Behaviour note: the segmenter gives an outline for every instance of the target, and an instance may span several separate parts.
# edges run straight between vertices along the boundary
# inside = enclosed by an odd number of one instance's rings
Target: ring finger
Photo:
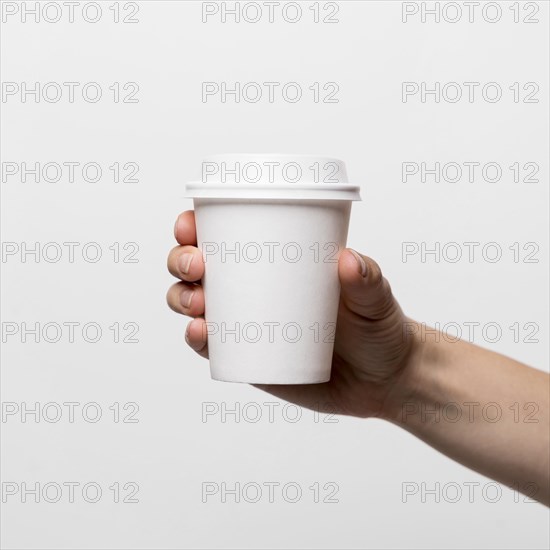
[[[204,314],[205,307],[204,302],[204,294],[201,285],[195,285],[182,282],[179,282],[172,285],[169,289],[167,295],[167,302],[169,306],[173,311],[192,317],[196,317]]]

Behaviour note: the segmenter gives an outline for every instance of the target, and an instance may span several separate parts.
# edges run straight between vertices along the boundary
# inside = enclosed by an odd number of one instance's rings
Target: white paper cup
[[[204,160],[201,181],[187,184],[187,196],[194,199],[198,244],[205,262],[205,274],[202,281],[205,297],[205,315],[211,375],[215,380],[264,384],[306,384],[327,382],[330,376],[340,288],[337,271],[338,254],[345,248],[352,200],[360,200],[358,186],[347,183],[345,164],[339,160],[319,157],[283,155],[221,155]]]

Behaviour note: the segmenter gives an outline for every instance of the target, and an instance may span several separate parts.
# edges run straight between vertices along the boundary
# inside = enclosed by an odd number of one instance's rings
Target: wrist
[[[430,391],[428,387],[429,381],[433,379],[434,368],[438,363],[437,357],[439,350],[438,345],[429,339],[422,337],[422,331],[419,329],[410,336],[411,340],[409,353],[404,366],[390,382],[382,413],[382,418],[398,425],[403,425],[406,421],[408,412],[412,408],[416,408],[421,403],[425,402]]]

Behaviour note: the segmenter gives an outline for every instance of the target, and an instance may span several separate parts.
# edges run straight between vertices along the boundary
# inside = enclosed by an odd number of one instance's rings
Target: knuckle
[[[172,288],[171,287],[167,293],[166,298],[167,305],[171,308],[170,309],[173,311],[177,313],[181,313],[180,309],[175,299],[174,298],[174,292]]]

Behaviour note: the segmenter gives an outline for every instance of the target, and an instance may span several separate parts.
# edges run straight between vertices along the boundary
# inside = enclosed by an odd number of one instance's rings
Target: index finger
[[[190,210],[182,213],[177,218],[174,228],[174,234],[177,241],[180,245],[197,245],[197,241],[194,210]]]

